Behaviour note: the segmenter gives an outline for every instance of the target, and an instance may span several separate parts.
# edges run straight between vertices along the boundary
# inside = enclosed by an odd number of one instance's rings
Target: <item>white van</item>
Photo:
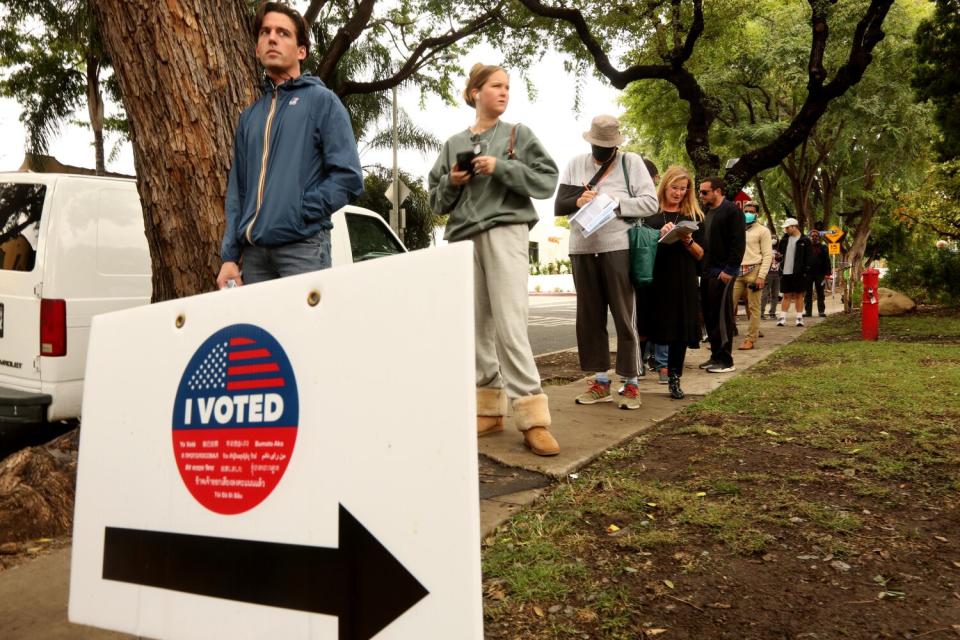
[[[25,424],[79,417],[89,329],[93,315],[149,303],[151,295],[151,264],[136,184],[132,179],[41,173],[0,173],[0,424]],[[350,205],[334,214],[331,246],[333,266],[404,252],[405,247],[377,213]]]

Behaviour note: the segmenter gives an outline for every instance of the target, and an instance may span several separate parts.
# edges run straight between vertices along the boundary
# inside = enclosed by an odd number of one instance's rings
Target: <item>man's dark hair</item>
[[[723,179],[715,176],[711,176],[704,179],[703,181],[711,184],[711,190],[716,190],[718,189],[725,193],[725,183]]]
[[[820,232],[824,231],[825,227],[824,223],[819,220],[814,222],[814,230]]]
[[[654,163],[650,160],[646,158],[643,158],[643,162],[644,162],[650,176],[652,178],[659,175],[658,169]]]
[[[310,50],[310,45],[309,32],[306,22],[299,12],[287,4],[282,2],[263,2],[258,8],[254,19],[253,28],[253,32],[255,40],[259,38],[259,34],[265,15],[272,12],[279,13],[291,18],[295,26],[298,47],[301,46],[306,49],[306,55],[309,56]]]

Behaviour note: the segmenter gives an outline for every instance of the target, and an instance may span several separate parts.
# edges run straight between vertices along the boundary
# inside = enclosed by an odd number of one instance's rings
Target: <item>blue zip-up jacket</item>
[[[272,247],[299,241],[317,234],[319,230],[332,228],[331,215],[363,192],[363,177],[349,116],[339,99],[315,76],[304,74],[277,86],[268,78],[264,80],[262,96],[241,114],[235,135],[233,164],[230,171],[225,207],[226,224],[221,249],[222,262],[239,261],[244,243]]]

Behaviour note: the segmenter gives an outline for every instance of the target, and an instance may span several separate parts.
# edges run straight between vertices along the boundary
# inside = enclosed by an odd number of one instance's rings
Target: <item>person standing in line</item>
[[[767,317],[774,320],[778,314],[776,312],[780,295],[780,267],[782,259],[782,255],[779,251],[779,244],[777,239],[773,239],[771,234],[772,261],[761,297],[761,318]],[[765,317],[764,310],[768,308],[768,300],[769,302],[769,314]]]
[[[793,303],[796,313],[795,326],[804,326],[802,315],[803,300],[809,275],[810,257],[810,240],[799,230],[799,222],[794,218],[788,218],[782,225],[785,232],[779,243],[779,250],[784,257],[781,266],[781,290],[783,294],[783,300],[777,326],[784,326],[786,322],[786,315]]]
[[[668,375],[669,393],[673,399],[681,399],[685,396],[680,386],[687,348],[699,348],[701,336],[699,318],[698,263],[704,256],[703,214],[693,193],[694,185],[689,173],[680,166],[672,166],[665,172],[657,191],[660,212],[644,219],[640,223],[658,230],[662,239],[679,223],[685,221],[699,223],[697,230],[684,235],[672,244],[658,244],[651,285],[637,288],[637,303],[641,331],[657,344],[668,345]]]
[[[636,305],[634,291],[630,278],[630,259],[628,231],[638,218],[654,213],[658,207],[654,185],[644,161],[637,154],[617,151],[624,140],[616,116],[601,115],[594,118],[589,129],[582,136],[591,146],[591,152],[572,159],[562,174],[555,204],[555,216],[570,216],[602,193],[616,201],[615,217],[586,238],[577,222],[571,223],[569,250],[577,299],[576,331],[580,366],[583,371],[596,374],[589,389],[574,400],[578,404],[586,405],[612,401],[611,382],[607,372],[610,367],[610,353],[607,320],[608,308],[613,318],[617,336],[616,372],[624,382],[617,405],[622,409],[638,409],[640,405],[638,374],[642,362],[636,324]]]
[[[700,200],[708,210],[703,221],[705,249],[701,281],[701,302],[705,325],[711,348],[711,357],[698,366],[711,373],[722,373],[735,371],[732,349],[733,336],[736,332],[735,319],[736,301],[732,298],[734,282],[739,274],[745,245],[746,230],[742,211],[733,203],[724,197],[725,182],[720,178],[710,177],[701,182],[699,189]]]
[[[300,65],[309,53],[309,30],[301,15],[285,3],[267,2],[260,5],[255,17],[256,55],[265,72],[262,96],[241,114],[235,134],[234,157],[229,176],[225,207],[226,222],[221,247],[222,266],[217,277],[218,288],[254,283],[331,267],[330,236],[332,214],[363,193],[363,177],[349,115],[338,97],[317,78],[301,71]]]
[[[561,450],[550,430],[551,420],[547,397],[543,391],[527,333],[528,309],[529,231],[539,219],[530,198],[545,199],[551,197],[557,184],[558,167],[530,129],[522,124],[511,124],[500,120],[508,105],[510,83],[506,70],[499,66],[476,64],[470,71],[463,97],[477,115],[472,125],[448,138],[428,177],[431,208],[438,214],[450,214],[444,237],[449,241],[472,241],[474,250],[474,288],[476,340],[477,436],[485,436],[502,431],[508,408],[508,398],[512,398],[515,423],[524,436],[524,443],[535,455],[554,456]]]
[[[821,241],[821,233],[817,230],[813,230],[810,234],[810,260],[809,277],[805,299],[805,317],[812,317],[813,295],[815,290],[819,317],[825,317],[825,281],[831,274],[831,267],[827,249]]]
[[[761,291],[764,287],[766,277],[773,259],[772,244],[772,237],[769,230],[762,224],[757,221],[757,206],[755,202],[750,201],[745,203],[743,208],[746,227],[745,249],[741,263],[740,274],[735,281],[733,297],[737,303],[746,291],[749,321],[747,334],[738,349],[743,350],[753,349],[759,335],[761,311]]]
[[[668,384],[668,347],[664,344],[657,344],[647,340],[641,340],[641,359],[640,376],[645,376],[645,363],[652,370],[658,373],[658,384]],[[659,185],[659,172],[656,166],[651,160],[644,158],[644,162],[651,176],[655,187]]]

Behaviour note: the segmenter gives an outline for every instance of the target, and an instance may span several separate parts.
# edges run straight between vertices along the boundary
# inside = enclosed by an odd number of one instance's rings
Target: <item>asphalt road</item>
[[[534,355],[540,355],[576,347],[575,319],[576,313],[576,296],[529,296],[529,310],[528,333]],[[610,336],[615,336],[615,329],[608,313],[608,331]]]

